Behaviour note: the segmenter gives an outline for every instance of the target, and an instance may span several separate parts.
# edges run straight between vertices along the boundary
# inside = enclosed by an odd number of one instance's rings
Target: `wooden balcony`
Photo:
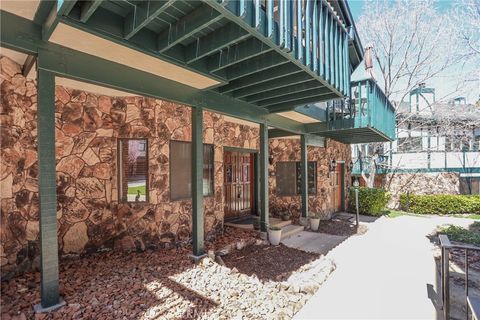
[[[166,62],[186,70],[185,74],[171,79],[208,91],[213,91],[265,109],[272,113],[294,110],[295,106],[341,98],[350,93],[350,74],[362,59],[361,46],[346,2],[319,0],[304,1],[244,0],[208,0],[202,1],[186,0],[164,1],[150,0],[61,1],[42,1],[38,16],[46,15],[43,31],[44,39],[110,60],[112,53],[102,52],[101,45],[99,49],[79,47],[79,44],[58,36],[58,32],[74,28]],[[162,72],[154,68],[156,63],[152,59],[149,64],[153,73]],[[173,69],[172,73],[183,73],[178,69]],[[192,72],[200,76],[195,77]]]
[[[332,101],[328,103],[325,111],[326,115],[326,121],[316,124],[307,125],[307,130],[328,137],[347,143],[353,144],[358,143],[385,142],[395,140],[395,110],[393,106],[375,82],[371,79],[367,79],[351,83],[351,97],[348,99]]]

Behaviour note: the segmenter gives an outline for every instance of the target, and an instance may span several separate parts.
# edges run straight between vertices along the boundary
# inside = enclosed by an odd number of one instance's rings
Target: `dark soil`
[[[365,234],[368,229],[365,225],[360,225],[357,231],[356,227],[355,222],[351,223],[351,222],[339,219],[333,219],[324,221],[320,221],[318,232],[333,235],[343,236],[360,235]]]
[[[241,250],[235,251],[223,257],[226,266],[230,268],[235,268],[240,272],[250,276],[255,274],[260,280],[266,281],[270,280],[277,281],[282,281],[287,280],[290,275],[304,265],[319,258],[320,254],[309,253],[279,244],[278,246],[262,245],[249,246]]]

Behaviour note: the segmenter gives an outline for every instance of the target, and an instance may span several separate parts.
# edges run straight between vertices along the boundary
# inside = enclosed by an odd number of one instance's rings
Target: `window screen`
[[[191,142],[171,141],[170,146],[170,177],[171,199],[176,200],[191,198],[192,182],[191,178],[192,173],[191,168],[192,165]],[[213,145],[204,144],[203,178],[203,196],[209,196],[213,195],[213,191],[214,167],[213,162],[214,154]]]
[[[119,194],[120,192],[119,199],[124,202],[144,202],[148,201],[148,139],[120,139],[118,143],[119,149]]]

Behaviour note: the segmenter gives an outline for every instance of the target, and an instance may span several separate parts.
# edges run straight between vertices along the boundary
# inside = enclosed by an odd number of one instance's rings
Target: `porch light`
[[[348,171],[352,171],[354,166],[354,165],[353,161],[350,161],[348,167]]]
[[[269,155],[268,160],[270,165],[273,165],[274,161],[274,156],[273,155]]]
[[[330,168],[329,168],[331,172],[335,171],[336,170],[336,166],[337,166],[336,160],[332,160],[330,166]]]

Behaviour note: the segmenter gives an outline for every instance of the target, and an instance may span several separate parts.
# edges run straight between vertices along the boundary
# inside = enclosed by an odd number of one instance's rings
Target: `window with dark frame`
[[[276,191],[277,195],[282,196],[290,196],[297,195],[301,194],[301,167],[300,162],[288,161],[281,161],[276,163]],[[316,162],[312,161],[309,161],[307,170],[308,174],[308,191],[309,195],[317,194],[317,177]]]
[[[192,183],[191,178],[192,173],[191,169],[192,163],[191,142],[179,141],[170,141],[170,194],[171,200],[181,200],[191,198]],[[214,146],[209,144],[204,144],[203,175],[203,196],[213,196],[214,190]]]
[[[118,139],[119,161],[118,160],[119,171],[119,177],[118,182],[119,198],[121,202],[148,202],[148,139]]]

